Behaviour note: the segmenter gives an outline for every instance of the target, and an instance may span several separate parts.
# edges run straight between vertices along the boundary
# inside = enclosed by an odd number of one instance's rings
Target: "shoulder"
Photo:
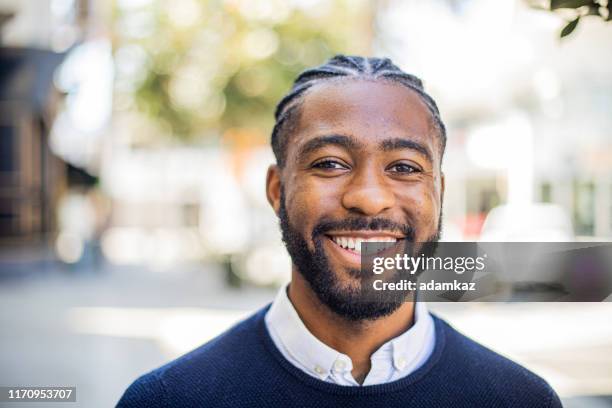
[[[131,384],[123,395],[117,406],[122,407],[163,407],[181,405],[189,405],[200,398],[207,399],[211,397],[210,393],[222,392],[223,388],[227,386],[227,379],[239,374],[242,367],[241,363],[251,356],[263,350],[257,331],[265,313],[266,307],[207,343],[188,353],[140,377]],[[183,401],[184,398],[197,398],[193,401]],[[223,376],[217,375],[223,372]]]
[[[169,405],[164,401],[165,397],[164,387],[156,371],[153,371],[140,377],[132,383],[124,393],[116,407],[147,408],[167,407]]]
[[[497,399],[508,401],[511,406],[523,406],[562,407],[561,403],[557,394],[545,380],[526,368],[478,343],[459,332],[440,318],[434,316],[437,331],[439,328],[445,338],[445,357],[441,363],[448,366],[449,372],[453,372],[455,376],[460,376],[463,383],[495,395]]]

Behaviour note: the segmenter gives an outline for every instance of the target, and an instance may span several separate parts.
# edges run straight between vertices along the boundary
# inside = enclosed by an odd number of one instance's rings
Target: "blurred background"
[[[276,289],[289,280],[290,262],[281,243],[276,219],[264,196],[265,170],[274,161],[269,144],[274,108],[299,72],[338,53],[389,56],[406,71],[420,76],[440,107],[449,135],[443,166],[446,176],[443,240],[450,241],[476,240],[553,241],[608,241],[612,240],[612,30],[608,2],[568,1],[573,8],[549,11],[549,2],[519,0],[345,1],[298,0],[276,1],[220,0],[0,0],[0,386],[77,386],[77,407],[112,407],[131,380],[202,343],[273,299]],[[612,308],[611,303],[431,304],[430,308],[468,335],[540,374],[558,391],[567,407],[612,407]]]

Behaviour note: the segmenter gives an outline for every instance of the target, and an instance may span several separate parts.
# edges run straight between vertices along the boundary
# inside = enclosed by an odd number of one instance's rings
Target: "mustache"
[[[399,223],[386,218],[382,218],[378,217],[374,218],[353,217],[339,220],[324,219],[317,223],[313,229],[312,236],[313,240],[317,237],[331,231],[352,231],[357,230],[380,231],[387,231],[398,232],[405,236],[406,241],[414,242],[415,232],[414,228],[407,224]]]

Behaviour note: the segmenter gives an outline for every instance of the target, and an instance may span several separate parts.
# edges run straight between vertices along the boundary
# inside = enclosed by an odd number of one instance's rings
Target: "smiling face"
[[[280,218],[283,237],[296,269],[304,277],[320,300],[336,313],[354,320],[380,317],[395,311],[403,299],[393,298],[373,303],[364,301],[367,278],[360,273],[360,241],[399,241],[424,242],[437,240],[439,234],[443,188],[443,176],[440,169],[442,149],[429,111],[418,95],[406,87],[392,82],[353,79],[328,82],[316,85],[304,97],[298,122],[290,137],[283,169],[272,167],[268,175],[267,186],[268,198]],[[398,279],[390,275],[386,280]]]

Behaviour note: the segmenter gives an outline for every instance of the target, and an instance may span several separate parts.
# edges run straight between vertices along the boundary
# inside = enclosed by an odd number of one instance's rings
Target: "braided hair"
[[[388,58],[371,58],[355,56],[336,55],[324,64],[320,66],[306,70],[299,75],[295,81],[291,90],[278,104],[275,111],[275,118],[276,122],[272,132],[271,143],[277,163],[280,167],[284,167],[286,149],[290,133],[295,130],[300,106],[306,91],[315,85],[323,82],[344,79],[363,79],[389,81],[400,84],[410,89],[419,95],[431,114],[433,125],[438,134],[442,154],[444,150],[446,141],[446,131],[445,126],[441,119],[439,110],[433,98],[424,91],[422,81],[416,76],[406,73],[400,69]]]

